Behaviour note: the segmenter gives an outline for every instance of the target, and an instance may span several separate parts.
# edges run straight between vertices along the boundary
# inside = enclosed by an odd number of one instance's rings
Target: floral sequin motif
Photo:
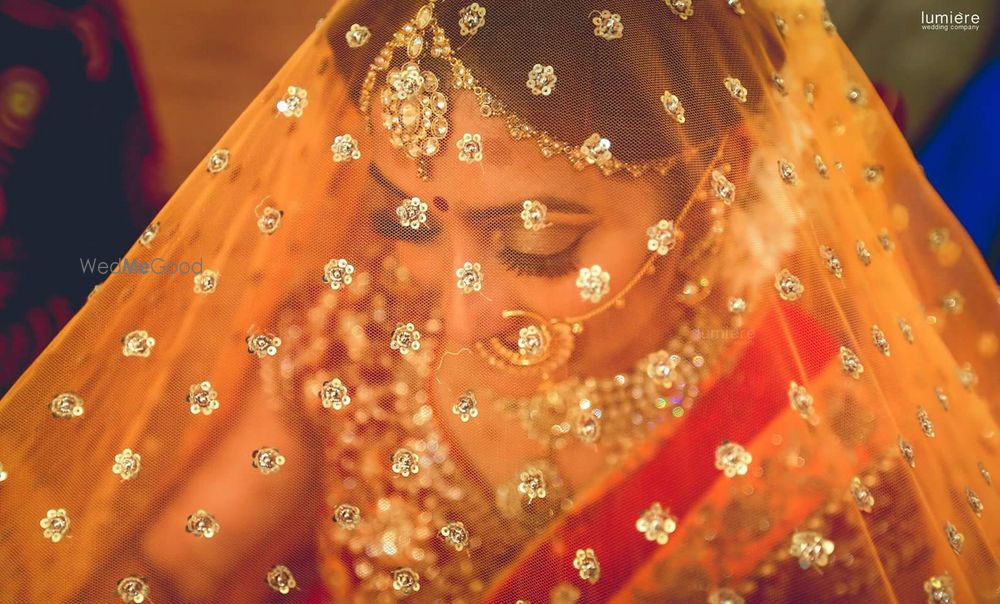
[[[839,258],[831,248],[827,246],[821,246],[820,249],[821,256],[824,258],[827,268],[831,274],[838,278],[842,278],[843,268]]]
[[[834,543],[815,531],[800,531],[793,534],[792,541],[789,551],[792,557],[797,559],[800,568],[804,570],[813,567],[818,568],[826,567],[835,548]]]
[[[219,273],[213,270],[207,269],[194,276],[194,292],[201,295],[207,295],[213,293],[217,288],[219,280]]]
[[[427,221],[428,217],[427,212],[428,208],[428,204],[424,202],[418,197],[412,197],[403,201],[396,209],[396,213],[399,218],[401,226],[417,230]]]
[[[213,515],[200,508],[194,513],[188,516],[185,529],[189,533],[196,537],[209,539],[215,536],[219,531],[221,527]]]
[[[956,554],[960,554],[965,540],[964,536],[953,523],[947,522],[944,527],[945,536],[951,548]]]
[[[667,6],[673,14],[684,20],[686,20],[694,14],[693,5],[693,0],[664,0]]]
[[[362,155],[357,142],[351,134],[343,134],[335,137],[331,147],[334,161],[339,163],[359,159]]]
[[[53,417],[60,419],[69,419],[82,416],[84,412],[84,400],[73,392],[65,392],[54,397],[49,404],[49,409]]]
[[[520,329],[517,342],[519,354],[524,357],[533,358],[541,356],[547,350],[547,340],[541,329],[535,325],[530,325]]]
[[[355,23],[354,22],[345,34],[346,42],[350,48],[359,48],[365,45],[370,38],[371,34],[370,29],[366,26]]]
[[[536,499],[544,499],[547,495],[547,486],[544,474],[540,469],[534,466],[528,466],[519,473],[517,491],[527,498],[527,503],[530,504]]]
[[[601,10],[598,14],[594,15],[591,20],[594,26],[593,34],[608,41],[622,38],[624,26],[620,14],[614,13],[608,10]]]
[[[122,339],[122,352],[125,357],[148,357],[156,343],[154,338],[149,335],[145,330],[134,330],[125,335]]]
[[[602,137],[597,133],[593,133],[583,142],[579,149],[580,156],[586,164],[595,164],[600,167],[605,165],[611,161],[612,155],[610,150],[611,146],[611,140]]]
[[[460,34],[463,36],[471,36],[476,34],[485,24],[486,9],[475,2],[459,10],[459,20]]]
[[[289,568],[283,565],[275,565],[267,573],[265,579],[269,587],[273,590],[283,595],[287,595],[291,590],[296,589],[297,583],[292,573]]]
[[[280,338],[272,334],[260,333],[251,333],[246,339],[248,352],[255,355],[259,358],[264,358],[270,356],[275,357],[282,342]]]
[[[862,511],[868,513],[872,511],[875,501],[874,496],[869,488],[864,483],[861,478],[856,476],[852,480],[850,486],[850,491],[852,499],[857,507]]]
[[[599,580],[601,572],[601,567],[594,550],[590,548],[577,550],[573,562],[573,566],[578,572],[580,578],[594,585]]]
[[[660,220],[656,224],[649,227],[646,232],[647,238],[647,249],[661,256],[665,255],[676,245],[676,234],[673,220]]]
[[[725,175],[721,170],[713,170],[711,175],[712,181],[712,190],[715,196],[727,205],[731,205],[735,199],[736,187]]]
[[[783,269],[775,275],[774,285],[781,299],[788,301],[794,301],[799,299],[803,293],[805,288],[798,277],[793,274],[787,269]]]
[[[352,530],[358,527],[362,519],[360,509],[347,503],[341,503],[336,508],[333,515],[333,521],[341,528],[345,530]]]
[[[308,104],[307,91],[303,88],[295,86],[289,86],[286,91],[285,95],[277,101],[276,106],[277,112],[286,117],[301,117],[305,108]]]
[[[122,481],[129,480],[135,477],[141,471],[141,457],[139,453],[135,452],[127,448],[114,457],[114,463],[112,467],[112,472],[121,477]]]
[[[214,151],[209,157],[206,164],[206,168],[209,173],[214,174],[220,173],[228,167],[230,160],[230,150],[223,148]]]
[[[160,222],[154,222],[147,227],[139,237],[138,242],[146,248],[150,248],[152,242],[157,235],[160,229]]]
[[[62,508],[48,510],[45,517],[41,519],[40,525],[43,530],[43,537],[55,543],[61,541],[68,531],[70,527],[70,519],[66,510]]]
[[[725,441],[716,448],[715,455],[715,467],[723,472],[724,475],[728,478],[745,475],[748,471],[749,465],[752,461],[752,455],[742,446],[736,443],[729,441]]]
[[[861,261],[863,265],[867,266],[871,264],[872,256],[865,243],[861,240],[857,240],[855,248],[857,257]]]
[[[875,346],[881,353],[887,357],[891,355],[891,350],[887,339],[883,331],[876,325],[872,325],[871,329],[872,341]]]
[[[745,604],[745,599],[732,589],[728,588],[716,588],[710,592],[707,600],[708,604]],[[731,5],[734,0],[730,0]],[[737,14],[743,14],[741,11]]]
[[[665,90],[661,96],[660,99],[666,112],[678,123],[683,124],[686,120],[684,107],[677,96],[673,94],[668,90]]]
[[[346,259],[341,258],[339,259],[332,259],[325,265],[322,278],[322,281],[328,285],[334,290],[339,290],[351,284],[353,280],[355,269]]]
[[[924,586],[924,590],[927,595],[927,604],[955,604],[954,581],[948,574],[941,575],[933,576],[925,581]]]
[[[557,79],[553,66],[549,65],[544,66],[540,64],[535,64],[529,72],[526,81],[526,85],[533,95],[538,96],[538,95],[547,96],[551,95],[555,88]]]
[[[917,419],[922,431],[926,437],[931,438],[935,437],[934,425],[925,409],[918,407],[917,415]]]
[[[217,398],[217,393],[209,381],[204,381],[190,386],[187,400],[191,413],[196,415],[200,413],[207,416],[219,408],[220,404]]]
[[[319,392],[322,407],[330,409],[340,410],[350,404],[351,400],[347,388],[339,378],[334,378],[322,383]]]
[[[462,422],[467,422],[471,419],[477,417],[479,413],[477,406],[477,400],[474,392],[470,390],[466,390],[458,399],[452,408],[452,412],[459,417]]]
[[[462,522],[450,522],[439,530],[438,534],[444,541],[448,545],[459,552],[463,551],[469,545],[470,539],[469,533]]]
[[[406,566],[392,571],[392,586],[395,593],[400,596],[409,596],[419,591],[421,586],[419,582],[420,578],[419,574]]]
[[[646,371],[647,376],[658,386],[668,389],[672,388],[675,380],[679,378],[679,372],[678,367],[682,360],[680,356],[664,350],[660,350],[654,352],[647,356],[645,363]]]
[[[956,290],[952,290],[943,296],[941,300],[941,306],[944,311],[949,314],[956,315],[960,314],[964,311],[965,299],[963,295]]]
[[[864,367],[859,358],[853,351],[846,347],[841,346],[839,350],[839,355],[842,368],[847,375],[854,379],[859,379],[864,371]]]
[[[575,285],[580,289],[581,298],[596,304],[610,291],[610,274],[602,269],[599,265],[592,265],[594,266],[581,268]]]
[[[898,447],[903,458],[911,468],[915,468],[915,453],[911,444],[900,436],[899,435],[897,442]]]
[[[262,474],[266,475],[278,472],[285,463],[286,459],[276,448],[270,447],[263,447],[252,452],[251,465]]]
[[[417,474],[420,470],[419,463],[419,456],[415,453],[405,448],[399,448],[393,454],[391,460],[391,469],[393,473],[405,477]]]
[[[448,134],[449,125],[445,115],[448,108],[447,98],[439,89],[439,80],[433,72],[421,70],[415,62],[409,62],[396,69],[390,70],[386,77],[386,84],[381,93],[383,105],[383,125],[390,135],[390,141],[396,148],[403,149],[412,159],[435,155],[440,149],[441,140]]]
[[[479,133],[466,133],[455,143],[459,151],[458,156],[459,160],[466,163],[472,163],[481,162],[483,158],[483,149],[482,138]]]
[[[789,401],[791,408],[795,411],[805,420],[813,425],[818,424],[819,420],[814,409],[814,401],[813,397],[804,386],[798,384],[791,380],[788,392]]]
[[[417,351],[420,347],[420,340],[421,334],[412,323],[408,323],[404,324],[400,322],[396,326],[390,338],[390,348],[393,350],[398,350],[400,354],[405,355],[412,351]]]
[[[724,81],[725,87],[734,98],[741,103],[746,103],[747,101],[748,92],[739,79],[732,77],[727,77]]]
[[[793,164],[786,160],[782,159],[777,162],[779,175],[785,183],[792,185],[797,184],[797,173]]]
[[[258,228],[263,234],[270,235],[276,231],[280,225],[284,213],[280,210],[271,206],[265,206],[262,210],[257,222]]]
[[[124,578],[119,581],[116,587],[116,592],[122,602],[129,604],[142,604],[149,597],[150,589],[144,577],[130,576]]]
[[[982,500],[974,490],[970,487],[966,486],[965,493],[969,504],[973,512],[977,517],[981,517],[984,507]]]
[[[522,210],[520,214],[524,228],[531,231],[538,231],[548,226],[547,219],[547,207],[539,201],[533,200],[525,200],[522,204]]]
[[[669,509],[664,510],[659,502],[654,502],[648,509],[644,510],[642,514],[636,522],[636,529],[645,536],[648,541],[652,541],[662,545],[668,543],[670,535],[677,529],[677,519],[669,513]]]

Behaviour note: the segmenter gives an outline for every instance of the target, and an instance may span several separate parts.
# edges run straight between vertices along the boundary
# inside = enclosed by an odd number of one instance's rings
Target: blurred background
[[[332,0],[298,0],[288,3],[247,0],[0,0],[0,393],[5,391],[86,299],[101,277],[80,270],[77,257],[114,260],[130,246],[171,194],[314,27]],[[1000,166],[1000,154],[992,146],[1000,137],[1000,120],[994,115],[1000,85],[1000,3],[995,0],[829,0],[829,10],[839,32],[882,95],[934,185],[968,229],[996,274],[1000,265],[1000,180],[992,177]],[[971,12],[980,16],[978,31],[928,31],[921,28],[921,12]]]

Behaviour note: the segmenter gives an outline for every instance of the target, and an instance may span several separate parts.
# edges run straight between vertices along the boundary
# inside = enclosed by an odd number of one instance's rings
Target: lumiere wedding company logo
[[[149,261],[136,258],[121,258],[111,262],[99,260],[95,258],[80,258],[81,271],[87,274],[96,274],[104,276],[115,274],[155,274],[159,275],[182,274],[199,274],[203,271],[202,260],[190,261],[175,261],[157,257]]]
[[[979,31],[980,27],[981,18],[978,13],[968,13],[960,11],[930,12],[921,11],[920,17],[921,29],[929,31]]]

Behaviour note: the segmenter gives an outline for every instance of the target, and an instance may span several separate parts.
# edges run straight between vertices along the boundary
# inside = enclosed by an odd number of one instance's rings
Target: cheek
[[[443,278],[451,274],[445,271],[446,267],[444,263],[447,256],[444,246],[437,242],[429,242],[418,245],[410,243],[401,243],[397,242],[394,247],[396,257],[401,265],[405,267],[416,282],[424,287],[435,288],[440,287]]]

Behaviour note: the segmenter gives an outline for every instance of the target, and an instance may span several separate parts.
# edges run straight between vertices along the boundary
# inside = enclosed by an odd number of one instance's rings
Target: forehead
[[[473,93],[462,90],[449,94],[449,115],[451,126],[439,152],[428,161],[430,179],[425,181],[417,175],[417,163],[391,144],[387,133],[380,125],[380,116],[374,114],[370,146],[374,151],[371,161],[392,184],[409,195],[430,199],[439,195],[447,200],[449,207],[470,208],[519,203],[525,199],[544,197],[556,197],[584,204],[596,210],[618,207],[640,201],[650,202],[654,191],[652,185],[640,178],[633,181],[607,178],[592,166],[579,171],[562,158],[547,158],[541,155],[534,140],[513,140],[502,119],[482,117]],[[460,160],[457,143],[467,133],[481,135],[484,159],[480,162],[468,163]],[[381,101],[373,104],[373,111],[381,111]]]

